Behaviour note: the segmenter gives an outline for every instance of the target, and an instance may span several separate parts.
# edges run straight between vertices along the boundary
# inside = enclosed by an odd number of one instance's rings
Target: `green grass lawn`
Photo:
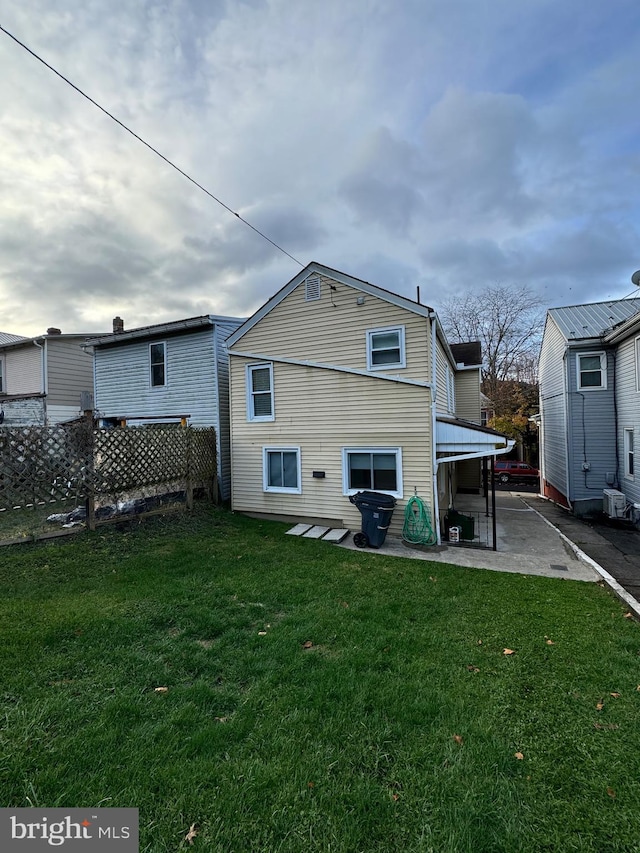
[[[592,584],[474,570],[414,560],[393,559],[283,535],[287,526],[247,519],[219,510],[199,508],[193,513],[56,541],[0,550],[0,624],[0,792],[4,806],[139,807],[142,851],[202,850],[206,853],[428,851],[640,851],[640,628],[606,590]],[[184,838],[193,823],[198,831],[191,849]]]

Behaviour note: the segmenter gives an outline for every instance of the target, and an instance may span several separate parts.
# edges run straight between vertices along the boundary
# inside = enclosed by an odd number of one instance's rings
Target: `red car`
[[[533,483],[537,482],[539,478],[539,470],[529,464],[513,460],[495,461],[495,474],[498,481],[504,484],[513,481],[519,481]]]

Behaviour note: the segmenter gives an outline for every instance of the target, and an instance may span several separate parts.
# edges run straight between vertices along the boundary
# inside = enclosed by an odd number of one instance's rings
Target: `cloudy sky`
[[[530,285],[549,307],[625,296],[633,290],[629,275],[640,266],[640,4],[633,0],[144,0],[0,0],[1,25],[302,264],[315,260],[413,298],[419,284],[423,300],[437,308],[441,298],[499,284]],[[33,336],[54,325],[67,332],[109,332],[113,315],[123,316],[126,328],[209,313],[247,316],[301,269],[114,123],[5,34],[0,31],[0,331]]]

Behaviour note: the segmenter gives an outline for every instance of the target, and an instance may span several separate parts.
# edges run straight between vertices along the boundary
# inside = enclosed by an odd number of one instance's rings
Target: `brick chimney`
[[[61,335],[61,330],[58,328],[53,327],[49,327],[47,330],[46,334],[50,336],[57,335]]]
[[[116,334],[124,332],[124,323],[121,317],[117,316],[113,318],[113,333]]]

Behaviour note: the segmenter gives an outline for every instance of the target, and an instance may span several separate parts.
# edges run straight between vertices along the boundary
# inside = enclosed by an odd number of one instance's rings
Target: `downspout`
[[[433,502],[434,510],[434,519],[437,545],[441,545],[441,534],[439,516],[439,505],[437,475],[438,467],[436,453],[436,403],[437,383],[436,360],[436,316],[435,312],[430,312],[428,316],[431,323],[431,365],[432,369],[431,406],[431,420],[432,424],[431,433],[432,455]]]
[[[565,448],[565,465],[566,487],[567,493],[565,497],[570,510],[573,512],[571,493],[569,454],[569,417],[570,413],[569,402],[570,374],[570,352],[566,348],[563,356],[564,364],[563,376],[564,382],[564,406],[565,428],[564,432]]]
[[[44,347],[34,339],[33,344],[41,350],[41,389],[44,396],[43,403],[44,425],[47,425],[47,403],[48,385],[46,365],[47,364],[46,339]]]

